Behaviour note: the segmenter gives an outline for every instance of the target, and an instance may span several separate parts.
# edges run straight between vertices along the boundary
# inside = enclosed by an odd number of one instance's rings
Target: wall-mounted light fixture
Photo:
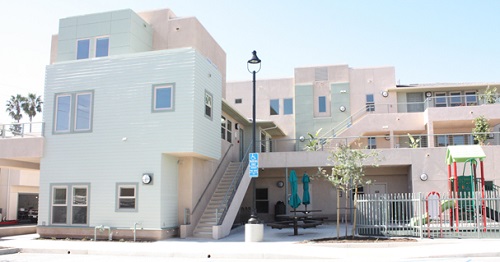
[[[432,97],[432,92],[431,91],[427,91],[426,90],[425,95],[427,98]]]
[[[427,181],[428,179],[428,175],[426,173],[422,173],[420,176],[420,179],[423,181]]]
[[[345,112],[346,111],[346,107],[344,106],[340,106],[339,109],[341,112]]]
[[[390,138],[390,134],[386,134],[385,137],[384,137],[386,141],[388,141],[392,138]]]
[[[384,91],[381,93],[383,97],[388,97],[388,92],[386,91]]]
[[[304,136],[300,136],[299,138],[300,142],[304,142],[305,141],[305,137]]]

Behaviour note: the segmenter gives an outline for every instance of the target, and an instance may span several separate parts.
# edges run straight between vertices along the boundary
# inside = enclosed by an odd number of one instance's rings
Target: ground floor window
[[[256,209],[257,213],[269,213],[269,208],[268,189],[266,188],[257,188],[255,193],[256,205]]]
[[[137,211],[137,184],[118,184],[117,187],[117,211]]]
[[[54,224],[86,225],[88,222],[88,185],[73,185],[69,184],[67,185],[53,185],[51,195],[51,223]],[[69,221],[68,218],[72,218]]]

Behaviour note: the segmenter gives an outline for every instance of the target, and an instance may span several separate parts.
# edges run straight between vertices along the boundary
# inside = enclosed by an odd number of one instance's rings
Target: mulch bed
[[[417,242],[417,240],[416,239],[408,238],[389,238],[381,237],[361,236],[342,236],[338,238],[336,237],[308,240],[304,241],[303,243],[374,243],[399,242]]]

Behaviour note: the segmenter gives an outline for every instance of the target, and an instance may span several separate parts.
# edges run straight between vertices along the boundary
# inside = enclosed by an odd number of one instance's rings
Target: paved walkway
[[[245,242],[245,236],[244,227],[239,227],[233,230],[230,236],[220,240],[198,239],[193,238],[183,239],[171,239],[154,242],[127,242],[44,240],[39,240],[37,234],[14,236],[0,238],[0,254],[19,251],[26,253],[75,254],[85,254],[119,256],[138,256],[188,258],[194,258],[199,259],[207,257],[225,259],[302,259],[358,260],[375,261],[395,261],[428,258],[486,257],[500,257],[500,239],[420,239],[416,242],[354,243],[337,243],[321,244],[305,243],[301,241],[336,236],[335,225],[322,225],[315,228],[299,229],[299,235],[294,236],[292,228],[279,230],[265,227],[263,242]],[[344,227],[340,231],[344,233]]]

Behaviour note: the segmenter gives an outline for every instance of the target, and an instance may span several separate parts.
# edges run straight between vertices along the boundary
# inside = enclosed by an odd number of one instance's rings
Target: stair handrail
[[[362,108],[357,111],[356,112],[340,122],[335,126],[331,129],[322,135],[320,138],[333,137],[335,137],[341,132],[348,128],[354,121],[354,117],[356,117],[356,119],[360,116],[364,115],[368,112],[373,112],[371,111],[367,111],[367,106],[363,106]],[[331,133],[333,134],[329,135],[327,135]]]
[[[218,207],[215,209],[216,215],[216,224],[221,225],[224,220],[225,216],[227,213],[229,205],[232,201],[238,185],[239,185],[248,165],[249,159],[249,154],[252,147],[251,143],[246,151],[242,160],[230,185]],[[219,218],[219,210],[223,210]],[[227,208],[223,208],[225,204]]]
[[[231,143],[221,160],[220,160],[218,165],[210,180],[205,188],[203,192],[200,196],[198,200],[191,213],[192,214],[194,214],[195,211],[206,193],[211,184],[215,177],[221,166],[228,154],[233,144]]]

